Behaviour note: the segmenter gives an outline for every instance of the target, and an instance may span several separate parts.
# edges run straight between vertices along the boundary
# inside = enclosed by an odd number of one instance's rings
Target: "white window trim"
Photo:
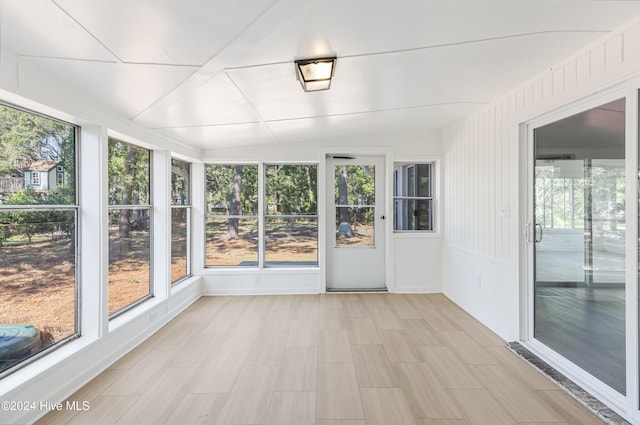
[[[192,251],[191,247],[192,241],[192,200],[193,164],[192,162],[172,157],[170,158],[171,164],[174,159],[189,165],[189,170],[187,188],[187,204],[173,204],[173,198],[170,199],[171,205],[171,215],[174,209],[187,209],[186,226],[187,240],[186,244],[187,248],[186,257],[186,274],[175,281],[172,281],[170,270],[169,280],[172,287],[187,280],[188,278],[193,277],[191,255]],[[171,254],[170,255],[170,260],[173,260],[172,249],[172,231],[170,231],[170,235],[169,242]],[[171,182],[168,187],[169,191],[173,190]],[[173,172],[170,166],[169,175],[171,176]],[[170,221],[173,219],[170,216]]]
[[[440,157],[418,157],[407,159],[397,158],[393,160],[392,172],[390,173],[392,193],[390,195],[390,202],[392,214],[394,210],[393,206],[396,199],[403,199],[407,198],[416,199],[432,199],[432,206],[433,216],[432,230],[396,230],[394,225],[395,217],[391,224],[394,237],[441,237],[442,233],[441,223],[443,215],[441,197],[443,184],[442,179],[441,165],[442,161]],[[433,180],[431,189],[432,193],[432,197],[418,197],[396,196],[395,192],[396,188],[395,169],[397,165],[414,165],[416,164],[433,164],[432,175]]]
[[[131,141],[120,138],[116,136],[108,135],[106,142],[107,147],[109,144],[109,140],[112,139],[149,151],[149,204],[123,205],[108,205],[108,212],[121,209],[138,210],[149,210],[150,230],[150,240],[149,244],[150,248],[149,269],[149,293],[143,297],[132,302],[108,315],[109,320],[111,321],[123,315],[149,300],[155,296],[155,290],[154,255],[155,247],[154,243],[155,213],[153,206],[154,194],[154,150]],[[106,267],[109,268],[111,259],[107,257],[107,262]],[[109,287],[109,277],[107,272],[107,277],[106,286]],[[107,313],[109,309],[108,296],[107,298]],[[108,182],[108,169],[105,177]],[[108,189],[107,185],[107,196],[109,196]],[[108,220],[107,222],[107,230],[108,228]]]
[[[240,161],[208,161],[204,163],[204,176],[203,180],[205,189],[204,237],[203,262],[205,272],[216,272],[228,270],[237,271],[241,270],[245,272],[270,270],[285,271],[309,271],[316,272],[320,268],[321,260],[320,246],[321,218],[318,211],[316,215],[300,215],[296,217],[315,217],[318,222],[318,234],[316,239],[318,248],[317,263],[312,265],[270,266],[266,266],[265,233],[265,219],[278,216],[266,214],[266,200],[265,185],[266,175],[265,166],[282,165],[292,166],[297,165],[316,165],[317,169],[316,194],[319,212],[320,206],[320,170],[321,164],[317,161],[297,161],[287,160],[285,161],[260,161],[256,162]],[[231,166],[238,165],[258,167],[258,211],[257,215],[232,216],[228,215],[212,215],[208,213],[206,190],[206,167],[211,165],[218,166]],[[211,219],[235,218],[243,219],[258,219],[258,261],[256,266],[242,266],[206,265],[206,220]]]

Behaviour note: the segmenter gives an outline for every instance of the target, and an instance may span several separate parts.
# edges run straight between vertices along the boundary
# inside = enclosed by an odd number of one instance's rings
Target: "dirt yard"
[[[0,247],[0,323],[23,324],[32,324],[50,337],[54,343],[75,333],[75,315],[76,294],[75,259],[69,236],[55,240],[50,239],[10,244]],[[149,277],[150,251],[148,234],[141,232],[131,232],[130,238],[125,241],[112,236],[110,240],[109,291],[109,310],[110,314],[149,294]],[[292,223],[269,223],[265,241],[266,249],[266,261],[271,262],[314,264],[318,259],[317,236],[317,224],[313,221]],[[228,239],[226,225],[217,220],[216,225],[207,224],[207,265],[233,266],[243,264],[257,265],[258,232],[256,222],[241,228],[240,238]],[[171,280],[176,281],[186,273],[186,231],[183,236],[173,240]],[[357,245],[369,243],[372,235],[364,229],[359,230],[353,238],[339,242],[346,245]]]
[[[75,311],[76,297],[75,256],[72,252],[70,238],[57,240],[32,241],[0,247],[0,323],[23,324],[30,324],[51,335],[52,341],[56,342],[75,333]],[[110,243],[109,290],[109,314],[149,294],[149,254],[148,239],[141,235],[135,235],[127,244]]]
[[[75,289],[75,257],[71,250],[71,244],[69,239],[34,242],[10,246],[0,247],[0,324],[31,324],[44,332],[50,333],[55,342],[75,333],[74,313],[76,300]]]

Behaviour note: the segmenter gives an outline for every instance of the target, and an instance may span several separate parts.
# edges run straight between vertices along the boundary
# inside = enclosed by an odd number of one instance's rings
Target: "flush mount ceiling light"
[[[328,90],[330,87],[332,78],[334,73],[336,57],[330,57],[328,58],[322,58],[298,60],[295,61],[296,72],[297,78],[300,82],[304,90],[308,92],[313,91]]]

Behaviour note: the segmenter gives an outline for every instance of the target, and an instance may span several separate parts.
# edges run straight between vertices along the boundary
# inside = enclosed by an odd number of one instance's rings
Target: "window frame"
[[[173,222],[173,213],[174,209],[186,209],[186,233],[187,237],[186,246],[186,274],[182,276],[174,281],[171,276],[173,270],[170,270],[170,278],[169,276],[170,285],[173,286],[182,282],[192,276],[191,257],[191,229],[192,197],[192,163],[177,158],[171,157],[171,169],[170,174],[173,174],[173,162],[174,160],[182,162],[188,166],[187,197],[188,202],[185,204],[174,204],[172,196],[170,205],[171,213],[170,221]],[[171,253],[170,257],[172,263],[173,260],[173,230],[171,227],[170,244]],[[170,192],[173,188],[170,182],[169,188]]]
[[[320,205],[319,192],[320,187],[319,180],[321,175],[320,170],[320,163],[316,161],[263,161],[255,162],[235,161],[215,162],[211,161],[203,163],[205,170],[203,179],[204,183],[204,237],[203,262],[205,270],[221,270],[237,268],[244,270],[269,270],[300,269],[310,270],[319,268],[321,255],[320,248],[321,244],[320,231],[321,226],[319,212]],[[266,167],[275,165],[288,166],[300,166],[309,165],[316,166],[316,184],[315,189],[317,205],[316,214],[295,215],[272,215],[266,213]],[[209,213],[207,181],[207,170],[208,166],[253,166],[257,168],[257,207],[255,215],[215,215]],[[317,253],[315,264],[266,265],[266,219],[273,217],[287,218],[312,217],[316,219],[318,229],[316,237]],[[207,264],[207,219],[228,219],[231,218],[257,220],[257,260],[255,265],[213,265]]]
[[[39,186],[41,185],[40,172],[38,171],[31,171],[31,186]]]
[[[112,136],[108,136],[107,145],[112,140],[130,145],[148,151],[149,157],[149,204],[111,204],[109,201],[107,217],[112,210],[149,210],[149,248],[150,252],[149,259],[149,279],[148,286],[149,290],[146,295],[113,312],[108,314],[108,320],[111,321],[129,311],[148,300],[154,298],[154,227],[153,190],[153,180],[154,176],[153,169],[153,149],[148,148],[118,137]],[[107,292],[110,288],[110,283],[108,270],[111,264],[111,258],[107,258]],[[107,312],[109,309],[109,296],[107,296]],[[107,181],[109,179],[107,170]],[[107,190],[108,198],[110,195]]]
[[[392,174],[393,182],[392,211],[393,209],[393,234],[435,234],[439,233],[438,219],[440,214],[437,207],[438,189],[438,161],[434,159],[426,160],[398,161],[394,161]],[[431,201],[431,229],[397,229],[396,201],[413,201]],[[407,171],[411,168],[414,170],[413,185],[413,194],[417,193],[418,185],[418,181],[415,177],[415,173],[418,165],[429,165],[429,190],[430,196],[409,196],[404,193],[409,193],[409,189],[407,185],[409,180]],[[397,195],[400,189],[401,195]],[[400,178],[397,177],[400,173]]]
[[[320,247],[320,224],[318,194],[318,183],[320,176],[320,164],[316,162],[310,162],[301,161],[297,162],[266,162],[262,163],[262,173],[258,174],[262,176],[261,192],[259,194],[259,198],[261,198],[263,207],[259,210],[259,214],[262,214],[262,230],[259,234],[261,239],[259,243],[262,248],[261,261],[261,268],[278,269],[283,269],[298,268],[311,269],[319,267]],[[267,198],[266,188],[267,174],[267,167],[272,166],[306,166],[304,165],[316,166],[316,183],[315,187],[316,203],[316,214],[282,214],[276,215],[267,213],[268,206],[266,202]],[[268,218],[306,218],[315,218],[317,230],[316,235],[316,257],[315,264],[294,264],[272,265],[267,265],[267,250],[266,223]]]
[[[264,226],[261,217],[261,206],[264,199],[261,194],[261,189],[262,179],[260,179],[262,164],[255,162],[231,161],[233,162],[206,162],[204,165],[204,217],[203,221],[204,227],[204,236],[203,263],[205,269],[226,269],[237,268],[245,270],[248,269],[256,269],[261,267],[262,256],[261,252],[262,250],[261,239]],[[256,185],[257,202],[256,207],[256,214],[247,215],[215,214],[210,214],[209,209],[207,170],[211,166],[241,166],[256,167],[257,178]],[[256,220],[257,231],[258,237],[256,249],[256,265],[249,264],[247,265],[216,265],[207,263],[207,245],[208,241],[207,234],[207,223],[209,219],[230,219],[247,220],[249,219]]]
[[[0,106],[12,109],[69,126],[73,129],[74,157],[73,202],[68,204],[9,205],[0,203],[0,212],[59,211],[72,211],[74,215],[74,229],[71,240],[74,245],[74,295],[73,299],[74,305],[74,332],[69,335],[29,356],[11,365],[7,369],[0,371],[0,379],[5,377],[47,356],[68,343],[82,337],[82,303],[81,290],[82,286],[81,277],[81,260],[80,255],[82,238],[80,234],[82,227],[81,222],[80,175],[80,139],[81,127],[76,124],[30,109],[8,102],[0,101]]]

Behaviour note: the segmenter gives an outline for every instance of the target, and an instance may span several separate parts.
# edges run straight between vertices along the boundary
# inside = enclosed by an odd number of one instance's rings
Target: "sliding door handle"
[[[535,241],[536,243],[541,242],[541,241],[543,237],[543,226],[540,224],[536,223],[535,226]]]

